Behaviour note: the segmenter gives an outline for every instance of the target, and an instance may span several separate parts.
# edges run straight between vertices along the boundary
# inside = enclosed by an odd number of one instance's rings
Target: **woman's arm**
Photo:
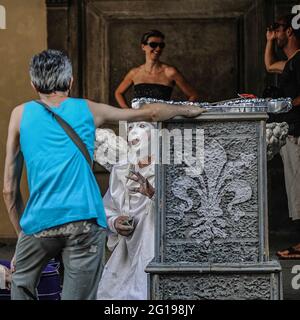
[[[176,84],[182,92],[186,95],[188,100],[192,102],[194,101],[198,101],[200,97],[199,96],[197,92],[187,81],[183,76],[176,68],[172,67],[168,67],[166,72],[169,79],[170,78],[173,82],[174,80]]]
[[[128,109],[129,107],[125,99],[124,94],[129,88],[133,83],[133,77],[135,73],[134,69],[133,69],[129,71],[125,77],[121,82],[118,87],[115,91],[115,98],[121,108]]]

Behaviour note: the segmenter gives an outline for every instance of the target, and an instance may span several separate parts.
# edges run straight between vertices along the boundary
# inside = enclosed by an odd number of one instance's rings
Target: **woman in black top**
[[[141,47],[145,54],[145,63],[129,71],[118,87],[115,92],[115,97],[117,101],[122,108],[129,108],[124,97],[124,94],[133,84],[134,88],[134,98],[140,98],[144,97],[165,100],[170,100],[173,88],[176,85],[187,96],[187,100],[192,101],[197,101],[199,97],[195,89],[189,84],[175,67],[162,63],[159,59],[165,46],[164,36],[159,30],[152,30],[142,35]]]

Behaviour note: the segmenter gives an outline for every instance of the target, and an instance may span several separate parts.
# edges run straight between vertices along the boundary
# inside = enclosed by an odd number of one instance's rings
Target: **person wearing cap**
[[[295,29],[292,22],[295,15],[287,15],[279,18],[267,31],[266,35],[267,41],[265,51],[265,65],[268,72],[279,74],[279,86],[278,91],[281,97],[291,97],[293,108],[287,113],[275,115],[271,115],[273,122],[287,122],[289,126],[289,135],[287,139],[286,145],[282,147],[280,152],[283,162],[284,168],[285,182],[287,195],[289,212],[289,216],[294,220],[300,219],[300,126],[300,29]],[[278,257],[282,259],[296,259],[300,258],[300,242],[292,247],[277,252]],[[275,43],[278,48],[282,50],[286,57],[286,60],[278,60],[275,56]]]

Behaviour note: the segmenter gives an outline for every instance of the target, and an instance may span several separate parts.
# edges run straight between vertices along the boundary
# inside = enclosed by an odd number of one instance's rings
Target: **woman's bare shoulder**
[[[131,70],[127,73],[133,76],[135,76],[143,70],[143,65],[142,65],[135,67],[131,69],[129,69]]]
[[[179,73],[178,69],[175,67],[171,65],[167,64],[163,63],[165,64],[162,64],[162,66],[164,70],[166,76],[168,77],[172,77],[177,74]]]

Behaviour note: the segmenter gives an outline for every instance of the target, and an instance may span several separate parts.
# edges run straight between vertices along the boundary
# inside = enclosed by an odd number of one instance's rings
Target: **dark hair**
[[[69,90],[72,76],[72,66],[70,61],[66,54],[60,51],[56,50],[49,49],[42,52],[33,56],[31,60],[30,67],[30,76],[31,80],[37,91],[41,93],[48,94],[58,91],[64,92]]]
[[[289,14],[287,15],[283,15],[278,17],[277,20],[279,22],[281,22],[287,26],[283,29],[285,30],[290,27],[291,27],[295,36],[299,41],[300,39],[300,29],[294,29],[292,23],[293,18],[294,20],[295,15],[293,14]]]
[[[165,37],[163,33],[157,30],[151,30],[143,34],[142,38],[141,39],[141,44],[147,44],[149,38],[152,37],[158,37],[164,39]]]

